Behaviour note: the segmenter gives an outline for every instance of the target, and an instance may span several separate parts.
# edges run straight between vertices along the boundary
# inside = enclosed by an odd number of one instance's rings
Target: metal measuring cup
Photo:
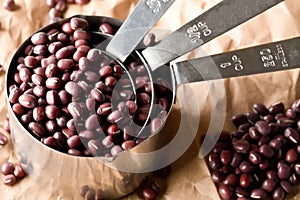
[[[161,122],[159,128],[156,128],[156,133],[160,133],[166,122],[176,98],[176,85],[191,82],[193,82],[200,79],[199,75],[201,71],[190,70],[190,68],[185,68],[183,67],[179,70],[164,64],[169,62],[178,57],[196,48],[231,29],[250,19],[281,2],[277,0],[263,1],[232,0],[228,1],[225,0],[221,2],[214,7],[199,16],[164,38],[154,46],[147,48],[141,52],[143,58],[146,62],[144,66],[148,66],[151,70],[151,75],[154,82],[152,88],[154,88],[155,79],[163,77],[169,83],[167,87],[171,94],[170,104],[168,113]],[[149,156],[145,156],[144,152],[140,154],[139,153],[131,154],[127,152],[123,152],[124,159],[120,156],[109,165],[129,170],[130,168],[138,171],[139,169],[132,165],[126,166],[121,164],[125,160],[144,160],[140,163],[146,163],[145,168],[150,171],[151,168],[146,167],[151,164],[146,159],[152,158],[149,160],[169,160],[166,158],[162,158],[160,154],[156,155],[152,152],[147,152]],[[153,164],[153,169],[158,167],[154,162]],[[148,116],[152,116],[151,110]],[[141,134],[146,130],[141,130]],[[144,168],[140,167],[142,172]]]
[[[91,188],[104,190],[103,197],[109,199],[114,199],[119,198],[128,194],[135,190],[139,186],[143,179],[148,174],[139,174],[124,172],[110,168],[93,157],[86,157],[72,156],[58,151],[43,144],[34,137],[21,123],[8,102],[8,110],[10,118],[11,131],[15,152],[26,167],[26,171],[29,177],[39,182],[39,185],[45,190],[49,189],[51,193],[66,197],[71,197],[80,194],[73,191],[79,191],[80,187],[88,184]],[[22,54],[27,45],[31,43],[29,37],[18,49],[13,56],[6,75],[6,90],[7,98],[9,95],[9,87],[13,79],[13,74],[17,64],[17,60]],[[108,23],[117,28],[121,25],[121,21],[108,17],[76,15],[75,17],[84,18],[90,23],[91,27],[98,28],[103,23]],[[44,27],[37,32],[41,31],[46,32],[52,29],[60,26],[64,23],[69,21],[72,18],[68,18]],[[104,37],[99,40],[105,40]],[[126,75],[126,69],[123,69]]]
[[[241,0],[224,0],[218,4],[181,27],[161,40],[156,45],[147,48],[141,51],[141,60],[145,61],[144,65],[150,69],[153,82],[152,87],[155,90],[154,84],[161,85],[161,83],[155,81],[161,77],[166,80],[169,84],[163,84],[167,88],[166,92],[171,93],[170,106],[168,106],[166,111],[172,110],[172,104],[174,103],[176,91],[176,84],[183,84],[176,77],[182,76],[188,80],[197,79],[200,73],[195,73],[188,68],[185,72],[183,67],[181,71],[175,71],[167,65],[163,65],[168,63],[178,57],[208,42],[214,38],[243,23],[283,1],[280,0],[275,0],[261,1],[257,0],[253,1]],[[161,123],[162,127],[167,117],[167,115]],[[149,117],[153,117],[150,109]],[[158,132],[159,128],[155,131]],[[178,74],[179,72],[183,74]],[[141,134],[143,130],[141,129]]]

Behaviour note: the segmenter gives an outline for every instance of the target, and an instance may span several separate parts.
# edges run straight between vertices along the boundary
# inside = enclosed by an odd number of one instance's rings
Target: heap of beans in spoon
[[[212,179],[217,185],[219,193],[222,199],[236,199],[240,200],[253,199],[268,199],[281,200],[288,194],[293,192],[293,187],[298,181],[300,177],[300,138],[299,134],[300,128],[300,100],[297,100],[293,103],[291,108],[285,108],[283,103],[276,103],[267,108],[264,104],[258,103],[253,105],[253,112],[249,112],[245,114],[238,114],[232,117],[232,121],[238,129],[230,134],[223,131],[217,143],[208,157],[208,163],[211,171]]]
[[[104,23],[97,27],[91,27],[87,20],[74,17],[60,26],[45,32],[38,32],[31,37],[31,43],[26,46],[23,53],[18,59],[9,89],[9,101],[15,114],[26,129],[34,136],[44,144],[50,147],[75,156],[113,156],[124,150],[127,150],[135,146],[155,132],[160,126],[169,108],[170,100],[165,92],[166,88],[159,86],[156,90],[155,101],[158,105],[151,120],[146,120],[150,109],[152,88],[144,65],[142,65],[140,60],[131,57],[123,64],[133,75],[133,81],[137,89],[136,97],[131,89],[131,84],[128,80],[119,78],[125,73],[123,68],[114,60],[95,47],[99,42],[99,35],[92,35],[90,31],[101,31],[108,34],[112,34],[116,31],[109,23]],[[143,138],[135,138],[137,130],[133,130],[132,121],[142,127],[145,123],[150,124],[144,132]],[[113,93],[115,86],[119,80],[122,81],[120,91]],[[119,104],[112,105],[112,99],[116,100]],[[156,80],[161,83],[164,80]]]

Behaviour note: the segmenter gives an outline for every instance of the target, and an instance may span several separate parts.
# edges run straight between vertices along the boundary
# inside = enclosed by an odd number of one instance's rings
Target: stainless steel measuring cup
[[[188,83],[220,80],[225,78],[229,78],[252,75],[263,73],[269,73],[286,70],[295,69],[299,69],[300,65],[300,37],[275,42],[224,53],[184,61],[175,63],[168,68],[159,68],[153,72],[153,80],[157,76],[166,78],[169,82],[171,87]],[[159,149],[154,148],[149,151],[141,153],[137,151],[121,153],[124,154],[109,164],[118,168],[128,170],[132,169],[144,171],[149,170],[149,171],[166,165],[180,157],[189,146],[196,136],[192,132],[187,132],[183,129],[177,133],[168,133],[168,131],[164,131],[165,125],[170,129],[170,124],[166,123],[161,125],[157,136],[162,137],[166,134],[171,138],[171,141],[167,140],[162,142],[164,146]],[[209,134],[204,139],[203,143],[206,144],[201,146],[199,156],[207,155],[215,144],[213,140],[217,141],[220,132]],[[195,103],[192,97],[188,96],[180,99],[180,103],[189,104]],[[138,160],[146,165],[136,166],[134,165],[134,160]],[[156,142],[161,140],[154,137]],[[216,87],[221,86],[217,84],[213,85]],[[218,117],[222,117],[218,111]],[[122,164],[126,161],[128,162],[126,165]],[[170,112],[172,116],[175,113]],[[150,163],[153,160],[157,161]],[[192,122],[194,119],[190,119]]]
[[[10,102],[7,102],[10,120],[11,130],[15,152],[19,157],[21,161],[26,167],[26,171],[29,177],[39,182],[41,189],[47,190],[57,198],[76,198],[80,195],[78,192],[81,186],[86,185],[96,190],[100,189],[103,190],[103,198],[110,199],[116,199],[126,195],[132,192],[139,186],[143,179],[147,174],[140,174],[124,172],[110,168],[93,157],[86,157],[72,156],[49,147],[43,144],[38,140],[34,136],[20,121],[12,109]],[[13,80],[14,72],[18,64],[18,58],[22,56],[27,45],[31,44],[31,36],[19,47],[12,58],[6,74],[6,95],[9,96],[9,87]],[[94,31],[97,31],[99,26],[104,23],[108,23],[117,29],[121,25],[121,21],[109,17],[77,15],[72,17],[77,17],[86,19],[90,24]],[[41,31],[46,32],[59,27],[64,23],[70,21],[71,17],[44,27],[37,32]],[[96,42],[100,42],[106,38],[95,38]]]
[[[95,159],[85,158],[74,158],[74,159],[67,155],[60,153],[49,148],[36,141],[20,123],[16,117],[10,109],[11,116],[12,126],[16,130],[12,133],[15,139],[16,148],[16,152],[20,154],[27,161],[32,164],[31,170],[32,168],[31,174],[36,175],[42,175],[44,179],[54,178],[53,176],[47,178],[47,174],[42,174],[43,170],[47,170],[51,176],[52,175],[55,174],[55,169],[60,168],[64,169],[65,174],[60,174],[55,179],[61,179],[62,176],[73,177],[74,173],[78,172],[78,168],[68,171],[73,166],[77,166],[81,169],[81,166],[88,167],[89,171],[84,173],[85,181],[90,180],[93,186],[99,185],[99,182],[104,185],[107,184],[104,189],[108,190],[107,194],[108,198],[112,198],[120,196],[133,190],[134,187],[136,187],[136,182],[130,184],[124,188],[124,185],[111,185],[119,181],[111,181],[111,179],[105,176],[98,180],[94,179],[95,174],[100,175],[103,169],[108,170],[103,173],[111,173],[110,170],[103,165],[101,165],[101,169],[99,170],[99,166]],[[70,191],[82,184],[84,180],[80,180],[74,185],[69,185],[66,183],[57,184],[54,189],[69,188],[65,190],[70,192]],[[123,179],[126,175],[123,176],[119,171],[116,171],[116,174],[112,175],[118,180]],[[57,157],[61,157],[62,163],[61,165],[57,165]],[[98,19],[98,22],[104,22],[109,19],[105,18],[103,19]],[[135,176],[131,176],[133,173],[129,173],[129,177],[137,177]],[[6,77],[11,77],[11,72],[8,72],[9,75]],[[26,145],[22,142],[27,141],[29,142]],[[10,69],[12,68],[13,64],[11,64]],[[107,180],[109,184],[106,183]],[[9,81],[9,78],[6,79]],[[68,165],[65,163],[69,163]]]
[[[156,85],[165,87],[165,92],[168,93],[169,100],[165,115],[156,125],[154,133],[160,133],[167,120],[176,97],[176,86],[180,84],[190,82],[193,80],[198,80],[200,72],[198,73],[189,72],[189,67],[185,72],[181,74],[177,71],[173,70],[169,65],[164,65],[177,57],[198,47],[225,32],[250,19],[281,2],[272,0],[268,1],[261,1],[233,0],[227,1],[225,0],[218,4],[214,7],[199,16],[176,31],[167,36],[160,41],[154,46],[146,48],[145,50],[141,51],[142,57],[146,62],[144,65],[150,68],[153,82],[152,88],[156,89]],[[163,164],[170,164],[168,157],[163,158],[162,155],[167,155],[168,150],[163,153],[150,152],[136,153],[132,154],[125,152],[120,156],[111,162],[109,165],[126,170],[134,169],[135,171],[152,170],[166,165]],[[140,163],[147,163],[138,167],[137,167],[129,163],[134,163],[134,160],[144,160]],[[149,135],[146,131],[150,132],[151,128],[142,129],[138,136]],[[155,117],[152,109],[149,114],[151,122]],[[147,162],[147,160],[159,160],[161,164]],[[125,160],[133,160],[133,162],[128,162],[127,167],[122,164]],[[166,80],[167,83],[162,84],[158,79]],[[182,152],[175,151],[172,156],[178,152],[178,158]],[[155,104],[151,106],[153,108],[158,104]],[[185,82],[181,82],[181,80],[185,80]],[[147,127],[151,126],[152,122]],[[152,168],[147,166],[151,166],[152,163]]]
[[[170,73],[171,70],[169,66],[164,64],[168,63],[178,57],[200,46],[218,36],[256,16],[259,14],[283,1],[280,0],[270,0],[264,1],[256,0],[252,1],[244,0],[224,0],[218,4],[197,17],[184,25],[180,28],[159,41],[156,45],[149,47],[141,51],[142,59],[146,62],[145,65],[151,69],[151,75],[154,82],[160,77],[169,81],[169,86],[168,86],[169,91],[173,96],[170,101],[170,105],[167,109],[171,109],[174,102],[176,91],[176,85],[178,82],[172,77],[174,73]],[[157,86],[161,83],[156,82]],[[198,73],[193,75],[197,77]],[[151,86],[155,89],[155,85]],[[150,112],[150,119],[151,117],[151,110]]]

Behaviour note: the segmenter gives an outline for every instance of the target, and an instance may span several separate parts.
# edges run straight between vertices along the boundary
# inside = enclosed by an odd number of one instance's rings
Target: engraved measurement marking
[[[274,67],[276,66],[276,64],[274,60],[274,57],[273,57],[271,49],[267,48],[262,49],[260,51],[261,59],[265,68]]]
[[[206,37],[212,34],[212,31],[205,22],[201,22],[201,21],[196,24],[188,28],[187,31],[188,37],[191,38],[191,42],[195,43],[196,42],[203,43],[203,40],[201,38],[202,34]]]
[[[268,68],[269,67],[274,67],[276,66],[276,62],[274,61],[278,61],[280,62],[282,67],[284,67],[284,68],[289,66],[286,56],[285,52],[282,45],[281,44],[277,44],[276,47],[276,53],[273,54],[271,49],[267,48],[261,49],[260,51],[261,59],[263,63],[264,67]]]
[[[244,68],[241,58],[240,59],[237,55],[233,55],[231,58],[231,61],[223,63],[220,64],[220,68],[225,69],[232,66],[234,67],[234,70],[238,72],[243,70]]]
[[[276,59],[281,61],[282,67],[287,67],[289,66],[286,56],[285,52],[281,44],[277,44],[276,46],[277,54],[275,56]]]
[[[157,13],[162,9],[160,8],[164,5],[161,3],[166,3],[170,0],[147,0],[146,3],[147,6],[151,9],[153,13]]]

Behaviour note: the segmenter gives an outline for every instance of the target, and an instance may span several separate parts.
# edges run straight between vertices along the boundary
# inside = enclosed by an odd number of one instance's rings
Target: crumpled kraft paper
[[[267,105],[280,101],[290,106],[294,99],[299,98],[299,69],[281,72],[229,79],[217,82],[184,84],[177,87],[177,99],[165,128],[165,132],[176,131],[176,123],[180,122],[180,117],[183,111],[191,119],[190,123],[194,123],[194,117],[200,115],[198,128],[195,139],[184,154],[172,164],[172,173],[167,179],[167,189],[160,199],[219,199],[216,188],[210,178],[209,172],[204,160],[199,158],[198,154],[200,148],[199,143],[201,135],[207,132],[218,120],[223,121],[222,119],[215,120],[212,111],[224,109],[224,101],[226,106],[224,129],[229,131],[234,129],[230,122],[231,116],[236,113],[244,113],[251,110],[252,103],[261,102]],[[296,0],[286,0],[286,1],[251,20],[204,45],[203,49],[209,54],[213,54],[252,46],[264,43],[286,39],[300,35],[300,3]],[[39,2],[23,0],[15,0],[19,6],[17,11],[9,12],[0,7],[0,19],[2,26],[0,33],[0,39],[2,50],[0,54],[0,62],[6,69],[14,52],[22,42],[38,29],[48,24],[48,8],[43,0]],[[183,24],[214,5],[220,1],[196,0],[177,0],[162,18],[156,27],[172,31],[177,29]],[[70,196],[63,195],[64,188],[60,188],[62,192],[55,193],[39,185],[39,181],[27,177],[12,187],[7,187],[0,183],[1,199],[82,199],[72,191]],[[126,1],[122,0],[92,0],[89,4],[82,6],[70,5],[65,15],[66,18],[77,14],[109,16],[124,20],[136,5],[137,0]],[[0,97],[3,102],[0,106],[1,113],[0,118],[2,126],[5,119],[6,105],[4,89],[5,85],[5,73],[0,73]],[[0,164],[9,160],[17,162],[11,143],[1,148]],[[180,97],[190,95],[197,100],[199,113],[195,113],[195,106],[190,104],[188,98],[184,100]],[[180,59],[198,57],[197,51],[193,51],[193,53]],[[122,198],[125,199],[139,199],[135,193]],[[286,199],[299,199],[299,195],[295,194]],[[57,184],[57,180],[49,180],[49,184]],[[218,86],[225,88],[216,93]]]

